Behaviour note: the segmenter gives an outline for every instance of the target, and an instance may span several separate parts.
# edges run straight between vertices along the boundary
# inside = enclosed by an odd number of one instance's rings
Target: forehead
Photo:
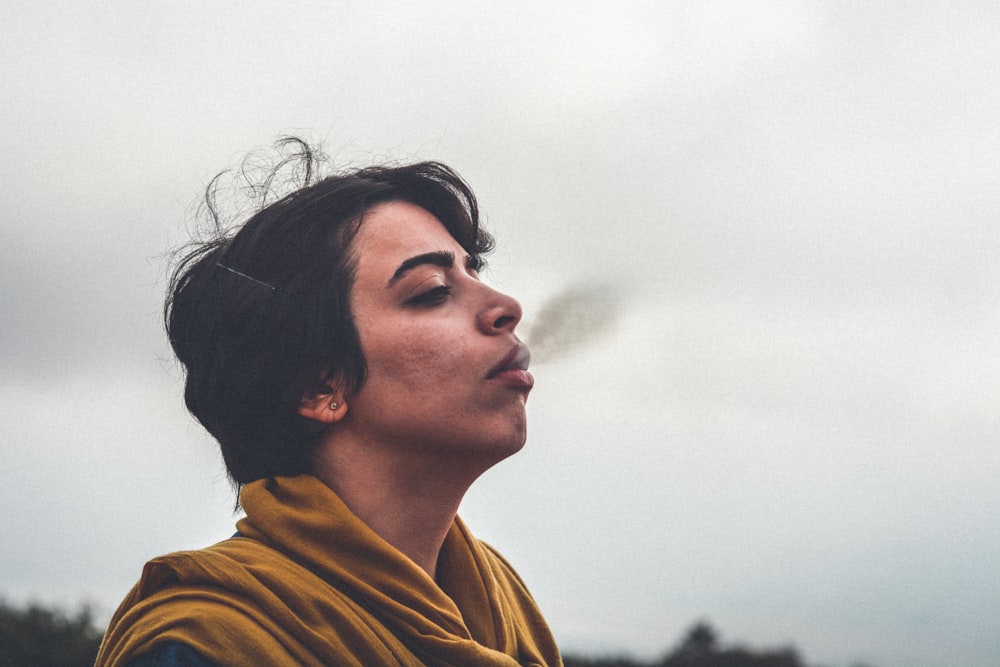
[[[423,208],[407,202],[388,202],[374,207],[366,213],[352,243],[352,253],[356,269],[355,284],[381,280],[382,286],[388,281],[403,260],[420,254],[442,250],[454,253],[457,259],[462,257],[467,253],[437,218]]]

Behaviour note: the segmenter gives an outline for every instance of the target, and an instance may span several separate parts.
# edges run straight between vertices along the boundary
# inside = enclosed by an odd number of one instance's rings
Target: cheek
[[[402,385],[406,388],[415,388],[432,384],[439,385],[444,380],[455,375],[462,367],[460,349],[442,338],[439,332],[430,332],[413,329],[391,336],[374,336],[366,353],[370,378]]]

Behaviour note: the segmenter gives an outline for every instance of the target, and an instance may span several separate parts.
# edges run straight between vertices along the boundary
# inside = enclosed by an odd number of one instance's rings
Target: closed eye
[[[452,286],[441,285],[419,294],[407,300],[406,304],[421,307],[430,307],[439,305],[447,300],[450,296],[452,292]]]

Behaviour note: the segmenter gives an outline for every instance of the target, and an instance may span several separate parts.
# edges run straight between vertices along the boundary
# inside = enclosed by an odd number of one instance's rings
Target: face
[[[534,380],[527,371],[527,350],[514,334],[522,313],[518,302],[480,282],[474,262],[434,216],[416,205],[392,201],[378,206],[367,213],[350,247],[356,268],[351,295],[352,313],[369,370],[364,384],[348,401],[350,409],[342,425],[375,446],[396,448],[401,456],[443,458],[452,463],[462,460],[476,461],[486,467],[523,447],[526,434],[525,402]]]

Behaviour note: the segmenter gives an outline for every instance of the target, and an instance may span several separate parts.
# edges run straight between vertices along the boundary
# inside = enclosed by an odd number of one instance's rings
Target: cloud
[[[984,622],[1000,603],[987,566],[997,561],[997,542],[989,523],[997,503],[1000,361],[996,352],[1000,190],[997,186],[997,10],[992,4],[925,3],[915,8],[663,3],[514,5],[395,3],[352,7],[305,1],[277,7],[112,3],[90,8],[43,2],[0,9],[7,159],[1,165],[4,242],[0,246],[0,356],[6,466],[17,472],[6,490],[1,585],[25,595],[93,592],[111,606],[149,556],[228,535],[231,499],[212,443],[185,415],[160,323],[165,251],[182,241],[190,203],[213,174],[284,132],[324,139],[334,167],[380,159],[435,158],[453,165],[472,182],[500,244],[485,278],[521,299],[535,358],[528,447],[479,481],[462,508],[472,527],[516,562],[566,646],[658,652],[694,619],[708,615],[726,634],[757,643],[795,641],[812,662],[904,664],[990,664],[999,649]],[[956,636],[953,656],[928,638]],[[52,526],[60,549],[38,525]]]

